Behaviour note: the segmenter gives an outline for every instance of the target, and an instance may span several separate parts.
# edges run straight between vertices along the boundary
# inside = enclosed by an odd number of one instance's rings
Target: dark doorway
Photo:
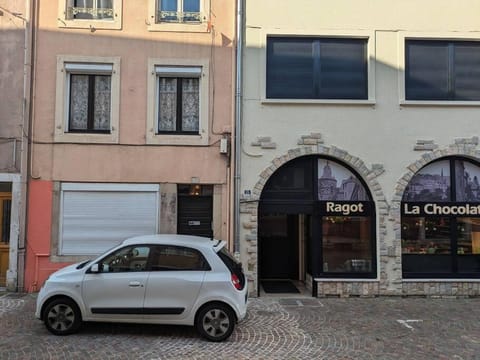
[[[298,280],[299,278],[299,216],[288,214],[261,214],[259,219],[261,232],[259,235],[260,265],[260,279],[287,279]]]
[[[213,228],[212,224],[213,218],[213,186],[205,185],[178,185],[178,198],[177,221],[177,234],[202,236],[207,237],[213,237]]]

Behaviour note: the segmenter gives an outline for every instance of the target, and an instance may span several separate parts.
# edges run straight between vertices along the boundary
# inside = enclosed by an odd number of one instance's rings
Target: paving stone
[[[386,297],[370,298],[352,297],[348,298],[276,297],[265,296],[249,299],[249,307],[246,319],[239,324],[230,339],[222,343],[211,343],[200,338],[191,327],[173,326],[95,323],[85,324],[78,334],[60,337],[49,334],[41,322],[34,318],[35,295],[25,294],[19,296],[0,295],[0,359],[226,359],[407,359],[480,359],[480,298],[451,298],[445,299]]]

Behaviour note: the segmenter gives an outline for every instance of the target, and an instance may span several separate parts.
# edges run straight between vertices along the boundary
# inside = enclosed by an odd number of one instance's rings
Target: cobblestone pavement
[[[263,297],[251,299],[247,316],[228,340],[222,343],[212,343],[202,340],[191,327],[86,323],[79,334],[63,337],[51,336],[40,321],[34,318],[35,294],[0,293],[0,359],[216,359],[404,359],[480,359],[480,299],[384,298],[351,298]]]

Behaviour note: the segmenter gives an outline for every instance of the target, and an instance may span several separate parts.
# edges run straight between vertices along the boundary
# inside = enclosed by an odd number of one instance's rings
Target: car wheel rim
[[[75,319],[75,315],[74,311],[70,306],[63,304],[58,304],[51,308],[47,315],[47,319],[50,327],[58,331],[65,331],[69,329],[73,324]]]
[[[212,309],[206,313],[203,319],[203,328],[206,333],[213,337],[219,337],[224,335],[228,330],[230,326],[230,320],[227,314],[223,311],[219,309]]]

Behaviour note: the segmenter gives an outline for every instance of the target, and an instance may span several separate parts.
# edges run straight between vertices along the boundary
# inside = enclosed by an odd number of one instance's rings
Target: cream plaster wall
[[[402,103],[403,91],[401,87],[403,43],[406,36],[480,40],[480,3],[476,1],[453,2],[444,0],[438,1],[348,0],[328,1],[308,0],[284,2],[265,0],[246,2],[245,26],[242,146],[240,191],[252,190],[253,196],[241,202],[241,257],[248,267],[252,290],[256,292],[257,232],[256,206],[258,198],[268,176],[286,161],[308,153],[333,156],[353,166],[364,179],[374,194],[377,216],[378,278],[372,283],[362,285],[360,294],[391,294],[412,293],[414,286],[402,286],[399,220],[399,204],[406,182],[419,167],[441,156],[459,154],[479,159],[478,142],[458,139],[469,139],[480,134],[480,103],[458,105],[446,103],[414,105]],[[265,101],[265,44],[267,34],[329,36],[369,36],[370,62],[374,69],[369,86],[375,89],[368,101],[355,102],[351,101]],[[319,286],[319,293],[349,294],[348,286],[337,281]],[[434,141],[438,148],[437,152],[413,150],[419,139]],[[302,136],[320,132],[321,140],[319,145],[297,145]],[[258,146],[258,137],[269,137],[270,146]],[[438,286],[432,285],[433,293],[441,294]],[[382,167],[386,171],[374,172],[374,167]],[[456,141],[466,143],[470,145],[456,145]],[[358,166],[348,161],[353,157]]]

